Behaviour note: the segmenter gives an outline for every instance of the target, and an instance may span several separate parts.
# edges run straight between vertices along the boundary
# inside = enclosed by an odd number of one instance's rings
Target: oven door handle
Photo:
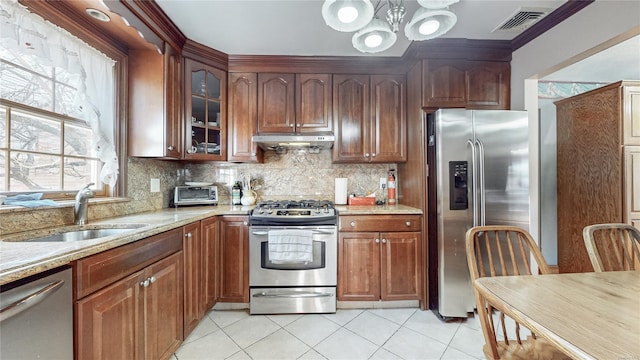
[[[311,231],[315,234],[334,234],[335,232],[336,231],[328,230],[313,230]],[[253,231],[252,234],[255,235],[268,235],[268,231]]]
[[[262,297],[279,298],[310,298],[327,297],[331,297],[334,295],[330,293],[314,292],[290,292],[272,293],[260,292],[262,293],[257,293],[252,296],[258,298]]]

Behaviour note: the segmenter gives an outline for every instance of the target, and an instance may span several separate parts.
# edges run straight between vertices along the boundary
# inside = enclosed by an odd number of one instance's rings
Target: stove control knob
[[[268,214],[272,214],[273,213],[273,209],[271,208],[268,209]]]
[[[264,208],[259,208],[258,212],[259,214],[263,214],[264,212]]]
[[[320,208],[318,207],[316,207],[315,212],[317,214],[321,213],[320,212]]]

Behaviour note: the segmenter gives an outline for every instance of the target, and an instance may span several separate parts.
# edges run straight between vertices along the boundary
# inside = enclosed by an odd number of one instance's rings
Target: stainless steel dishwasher
[[[38,274],[0,286],[0,359],[5,360],[45,359],[60,360],[73,360],[73,331],[72,272],[70,267],[66,266]]]

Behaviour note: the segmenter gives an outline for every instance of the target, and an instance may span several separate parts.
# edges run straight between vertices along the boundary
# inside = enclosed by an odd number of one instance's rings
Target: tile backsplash
[[[218,186],[220,205],[230,204],[230,194],[232,185],[248,175],[252,180],[252,186],[258,196],[258,201],[266,200],[301,199],[334,200],[335,178],[348,178],[347,193],[362,195],[376,191],[377,199],[384,199],[383,193],[378,190],[380,177],[385,177],[389,169],[395,169],[397,164],[333,164],[331,150],[323,150],[316,154],[311,154],[304,150],[291,150],[285,154],[277,154],[272,151],[265,152],[263,164],[226,163],[191,163],[142,158],[128,158],[128,169],[126,201],[91,202],[88,211],[88,221],[168,208],[173,194],[173,189],[178,183],[178,170],[186,169],[191,175],[191,181],[209,181]],[[36,209],[36,210],[25,209],[3,212],[0,224],[0,236],[24,230],[73,224],[73,207],[63,206],[59,208]],[[150,192],[150,181],[154,178],[160,180],[160,192]]]
[[[250,176],[252,185],[258,196],[258,201],[265,200],[296,199],[320,199],[334,200],[335,188],[335,178],[348,178],[347,190],[348,194],[366,195],[376,191],[376,196],[382,200],[383,194],[379,189],[379,179],[386,176],[389,169],[395,169],[397,164],[333,164],[331,150],[322,150],[317,154],[312,154],[304,150],[290,150],[285,154],[277,154],[272,151],[265,152],[263,164],[213,163],[194,163],[186,164],[185,168],[191,173],[191,181],[209,181],[218,186],[220,204],[230,204],[230,191],[235,181],[240,181],[246,176]]]

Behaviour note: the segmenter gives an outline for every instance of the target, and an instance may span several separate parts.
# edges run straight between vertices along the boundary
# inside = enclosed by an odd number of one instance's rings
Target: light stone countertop
[[[213,216],[224,215],[248,215],[252,207],[247,207],[224,205],[217,206],[185,207],[176,209],[169,208],[156,211],[91,221],[87,227],[114,224],[122,228],[127,224],[138,224],[143,226],[126,233],[90,240],[67,242],[25,242],[19,240],[44,236],[59,231],[60,227],[55,228],[23,232],[0,236],[0,285],[67,264],[72,261],[123,245]],[[422,214],[422,210],[402,205],[390,206],[343,206],[335,206],[340,215],[393,214]]]

